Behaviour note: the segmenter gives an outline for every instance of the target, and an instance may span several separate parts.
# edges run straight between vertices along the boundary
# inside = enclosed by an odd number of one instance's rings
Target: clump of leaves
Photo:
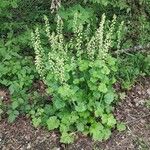
[[[73,31],[74,35],[69,39],[65,39],[63,32],[63,23],[62,19],[58,16],[57,20],[57,24],[56,33],[54,32],[50,33],[50,30],[48,18],[46,16],[44,17],[46,26],[46,34],[48,38],[50,45],[48,49],[43,47],[38,28],[32,34],[32,40],[36,55],[36,60],[35,62],[37,70],[43,80],[48,87],[47,92],[53,96],[52,100],[52,104],[47,105],[44,109],[43,118],[41,114],[42,121],[40,124],[40,119],[33,121],[33,123],[45,125],[49,130],[58,129],[61,133],[61,142],[66,143],[70,143],[74,141],[74,134],[77,130],[85,134],[88,134],[92,136],[94,140],[99,140],[108,139],[111,134],[111,129],[115,127],[117,122],[115,118],[112,113],[113,108],[111,104],[115,101],[116,95],[113,86],[116,80],[114,76],[117,69],[116,63],[116,59],[110,55],[109,51],[114,42],[113,38],[112,38],[116,28],[116,16],[114,16],[112,21],[109,26],[109,30],[105,31],[105,25],[106,17],[104,13],[103,15],[98,28],[92,37],[90,31],[90,24],[84,29],[83,25],[77,25],[78,21],[78,16],[77,12],[74,16],[73,25]],[[119,41],[121,40],[117,39]]]
[[[122,87],[126,89],[130,89],[133,84],[135,83],[136,79],[140,76],[149,76],[150,74],[150,60],[149,58],[150,56],[142,53],[138,53],[134,54],[131,53],[127,55],[119,58],[118,61],[118,65],[120,69],[119,69],[117,73],[118,77],[118,78],[121,82]]]
[[[122,123],[118,123],[117,125],[117,129],[118,131],[122,131],[126,130],[126,125],[125,124],[121,122]]]
[[[9,122],[13,122],[20,112],[26,112],[27,109],[29,109],[29,104],[28,100],[29,98],[29,94],[27,94],[27,92],[32,85],[33,80],[36,74],[35,66],[34,65],[32,59],[32,57],[28,56],[23,56],[19,54],[20,48],[16,43],[15,38],[13,38],[13,34],[9,33],[8,32],[8,37],[5,39],[2,38],[0,41],[0,58],[2,63],[0,65],[1,72],[0,73],[0,84],[5,87],[7,87],[10,93],[11,104],[10,102],[9,105],[5,106],[7,107],[5,111],[7,111],[8,116],[8,120]]]
[[[78,16],[77,25],[83,24],[82,25],[89,23],[96,20],[93,19],[96,18],[96,17],[92,8],[83,7],[79,4],[76,5],[74,5],[68,8],[66,8],[62,6],[60,10],[59,9],[59,14],[61,17],[61,18],[65,20],[65,27],[69,28],[67,29],[72,29],[73,27],[73,22],[74,14],[77,13],[78,13]],[[95,17],[93,17],[93,16],[95,16]]]

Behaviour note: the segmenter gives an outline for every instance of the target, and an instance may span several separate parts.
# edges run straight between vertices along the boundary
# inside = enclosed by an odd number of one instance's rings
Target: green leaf
[[[84,124],[82,123],[77,123],[76,126],[77,126],[77,130],[81,132],[85,131],[84,130]]]
[[[16,1],[14,0],[11,2],[11,4],[13,8],[17,8],[18,6]]]
[[[95,91],[97,90],[97,86],[93,83],[89,82],[88,85],[90,89],[90,90]]]
[[[58,98],[56,98],[53,102],[53,103],[56,108],[56,109],[60,109],[64,107],[65,107],[65,102],[62,100]]]
[[[75,84],[79,84],[80,80],[78,79],[74,79],[73,83]]]
[[[80,117],[76,114],[73,114],[73,112],[70,116],[70,120],[69,118],[70,123],[75,123],[79,118]]]
[[[98,117],[102,116],[102,115],[104,111],[104,109],[99,107],[98,107],[96,111],[95,112],[95,117]]]
[[[93,68],[89,70],[89,72],[91,76],[91,78],[96,78],[94,80],[101,77],[102,76],[104,75],[100,72],[102,71],[98,69],[99,70],[95,69],[93,69]],[[92,81],[94,79],[90,79],[92,83]]]
[[[104,135],[102,131],[103,129],[103,125],[100,123],[93,123],[91,127],[90,128],[90,134],[92,134],[93,139],[96,141],[102,141]]]
[[[15,90],[14,85],[12,83],[9,88],[10,94],[13,94]]]
[[[97,81],[97,79],[93,77],[91,77],[90,80],[92,83],[96,83]]]
[[[103,132],[98,130],[98,131],[93,132],[93,135],[92,133],[93,140],[98,141],[102,141],[104,136]]]
[[[105,128],[104,130],[103,128],[104,138],[105,140],[109,139],[111,135],[111,130],[109,128]]]
[[[70,125],[62,123],[61,123],[59,128],[60,132],[68,132],[70,129]]]
[[[102,68],[104,65],[104,61],[100,60],[95,60],[94,62],[94,66],[100,68]]]
[[[29,114],[34,116],[35,114],[35,110],[31,110],[29,113]]]
[[[126,125],[123,123],[118,123],[117,126],[117,130],[121,132],[122,131],[126,130]]]
[[[109,55],[107,61],[110,66],[114,66],[116,62],[116,59],[110,56]]]
[[[72,135],[70,132],[70,134],[66,132],[63,132],[61,136],[60,142],[67,144],[73,143],[74,141],[73,133]]]
[[[105,103],[109,105],[110,104],[113,102],[115,96],[113,92],[111,92],[107,93],[104,97],[104,99]]]
[[[107,124],[107,126],[112,127],[114,127],[115,123],[116,125],[116,120],[112,114],[103,114],[101,118],[102,119],[102,123],[105,124]]]
[[[12,102],[12,103],[11,107],[12,105],[12,109],[16,109],[19,105],[20,104],[16,101]]]
[[[23,104],[24,103],[24,99],[20,98],[17,99],[19,100],[17,100],[19,104]]]
[[[85,120],[86,119],[90,117],[90,112],[88,111],[83,111],[85,112],[80,112],[79,115],[82,119],[82,116]]]
[[[93,94],[94,98],[99,99],[101,96],[100,92],[96,91],[94,91]]]
[[[16,110],[14,111],[9,111],[8,114],[9,115],[8,118],[8,122],[12,123],[13,122],[14,122],[16,118],[19,114],[20,113]]]
[[[106,124],[108,120],[108,115],[106,114],[102,114],[101,120],[102,118],[102,124]]]
[[[101,71],[102,73],[108,75],[110,72],[109,68],[106,66],[105,65]]]
[[[110,105],[106,105],[105,107],[106,107],[105,111],[106,109],[106,113],[110,114],[114,109],[114,107]]]
[[[108,115],[108,118],[107,125],[111,127],[114,127],[115,123],[116,125],[116,120],[113,115],[109,114],[111,115]]]
[[[47,121],[47,124],[48,130],[52,130],[58,128],[60,123],[60,122],[57,118],[56,116],[54,116],[50,117]]]
[[[14,119],[15,120],[17,116],[14,114],[10,114],[8,117],[8,122],[12,123],[13,121],[14,123]]]
[[[38,118],[33,118],[32,121],[34,127],[36,128],[40,125],[41,121],[42,121],[40,117]]]
[[[109,4],[109,0],[101,0],[101,4],[105,6],[107,6]],[[96,0],[98,1],[100,0]]]
[[[88,69],[89,65],[89,62],[84,60],[80,61],[79,65],[79,69],[80,71],[84,71]]]
[[[98,88],[99,91],[103,93],[106,93],[108,90],[106,86],[106,84],[102,83],[101,82]]]
[[[63,97],[67,97],[72,95],[73,94],[73,90],[71,90],[69,85],[67,84],[64,85],[60,87],[59,86],[58,93]]]
[[[77,103],[79,104],[75,106],[75,110],[78,112],[83,112],[87,109],[85,104],[82,102],[81,103]]]
[[[46,91],[48,94],[52,94],[54,90],[53,88],[49,87],[46,89]]]

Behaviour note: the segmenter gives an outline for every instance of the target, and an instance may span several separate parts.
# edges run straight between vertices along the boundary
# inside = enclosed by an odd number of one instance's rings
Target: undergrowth
[[[118,80],[121,84],[123,86],[121,87],[129,90],[136,81],[138,77],[143,76],[150,76],[150,55],[141,53],[131,54],[133,53],[128,53],[128,54],[123,56],[117,59],[119,60],[117,61],[119,69],[118,68],[117,77]]]
[[[19,115],[25,115],[32,118],[32,123],[36,128],[40,126],[46,127],[50,130],[58,128],[61,133],[61,142],[68,143],[72,142],[76,136],[76,132],[81,132],[92,136],[94,140],[109,139],[112,129],[116,128],[121,131],[126,128],[123,123],[118,123],[113,115],[113,107],[116,102],[117,95],[113,87],[113,83],[120,82],[123,88],[130,89],[139,76],[150,76],[150,55],[146,53],[124,53],[117,56],[115,55],[118,50],[138,45],[144,45],[150,42],[149,36],[150,30],[149,15],[150,17],[150,2],[142,0],[136,1],[127,1],[97,0],[71,1],[65,0],[61,2],[61,6],[50,13],[50,9],[52,1],[48,0],[39,1],[27,0],[23,1],[19,0],[5,1],[7,0],[1,0],[0,5],[0,33],[1,31],[0,40],[0,87],[8,90],[10,97],[8,102],[0,94],[0,120],[7,117],[9,122],[13,122]],[[42,79],[47,86],[46,92],[43,96],[34,86],[36,82]],[[45,16],[46,28],[46,32],[48,39],[45,36],[43,14],[47,14],[50,22]],[[33,35],[34,49],[32,46],[30,33],[38,27]],[[104,12],[107,17],[106,21],[104,14],[98,30],[99,19]],[[114,18],[112,23],[113,14],[117,14],[117,22]],[[58,20],[55,18],[56,13],[60,16]],[[34,64],[34,59],[36,59],[36,67]],[[52,96],[51,100],[47,97]],[[77,14],[77,18],[73,17]]]
[[[63,21],[58,15],[57,20],[57,25],[56,32],[50,33],[49,28],[50,30],[48,19],[45,15],[45,29],[50,45],[47,49],[42,47],[42,43],[38,28],[32,34],[32,40],[36,55],[36,60],[35,62],[37,70],[44,82],[48,87],[47,92],[52,95],[52,103],[43,108],[39,109],[36,113],[32,114],[32,120],[34,125],[36,126],[44,123],[49,130],[58,129],[61,133],[61,142],[66,143],[73,143],[76,131],[92,135],[93,139],[101,141],[101,140],[110,138],[111,133],[111,129],[116,126],[117,122],[112,113],[113,107],[112,103],[115,101],[116,95],[113,85],[116,81],[114,75],[117,70],[116,59],[112,57],[109,51],[114,42],[113,35],[116,30],[116,16],[114,16],[112,21],[109,26],[109,30],[105,31],[106,16],[103,15],[98,28],[92,36],[90,32],[90,24],[84,29],[83,25],[77,26],[78,14],[75,14],[73,22],[74,23],[73,30],[73,35],[69,40],[64,38],[63,29]],[[121,23],[118,30],[118,35],[116,40],[120,43],[120,34],[123,24]],[[50,113],[45,114],[47,110],[48,106]]]

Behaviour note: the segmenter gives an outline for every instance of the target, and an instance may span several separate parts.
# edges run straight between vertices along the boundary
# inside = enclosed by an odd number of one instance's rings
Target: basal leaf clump
[[[77,12],[74,16],[73,27],[73,35],[68,38],[67,39],[63,32],[63,20],[57,15],[57,25],[56,32],[50,32],[50,28],[48,19],[45,15],[45,29],[49,44],[48,49],[43,47],[38,28],[32,35],[32,40],[36,55],[35,59],[36,59],[35,63],[37,70],[47,87],[47,93],[51,94],[53,98],[51,103],[42,108],[44,111],[40,116],[45,123],[41,123],[42,125],[46,125],[49,130],[58,128],[61,133],[61,142],[68,143],[73,142],[75,133],[77,131],[91,135],[94,140],[99,140],[108,139],[111,134],[111,129],[116,126],[116,120],[112,113],[113,108],[112,105],[116,97],[113,85],[116,81],[114,75],[117,70],[116,63],[116,59],[108,52],[112,47],[114,40],[113,35],[116,30],[116,18],[115,14],[107,30],[105,27],[106,17],[103,13],[99,26],[92,36],[90,32],[90,24],[85,27],[78,25],[77,27],[78,15]],[[116,32],[120,34],[120,31]],[[120,42],[120,39],[116,40]]]

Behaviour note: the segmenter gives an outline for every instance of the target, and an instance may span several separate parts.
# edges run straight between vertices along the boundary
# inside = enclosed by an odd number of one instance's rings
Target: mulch
[[[91,138],[80,135],[77,140],[74,144],[66,145],[59,142],[60,137],[58,132],[49,132],[45,129],[40,129],[42,128],[35,129],[30,122],[31,121],[24,116],[20,116],[13,124],[8,124],[6,119],[1,120],[0,125],[0,150],[150,150],[150,108],[146,107],[146,103],[150,98],[150,78],[140,78],[137,83],[133,86],[131,90],[127,91],[120,90],[119,93],[124,94],[124,99],[120,100],[117,105],[114,113],[118,121],[122,121],[126,123],[127,128],[125,131],[121,132],[114,130],[112,135],[110,139],[106,141],[102,142],[95,142],[91,140]]]

